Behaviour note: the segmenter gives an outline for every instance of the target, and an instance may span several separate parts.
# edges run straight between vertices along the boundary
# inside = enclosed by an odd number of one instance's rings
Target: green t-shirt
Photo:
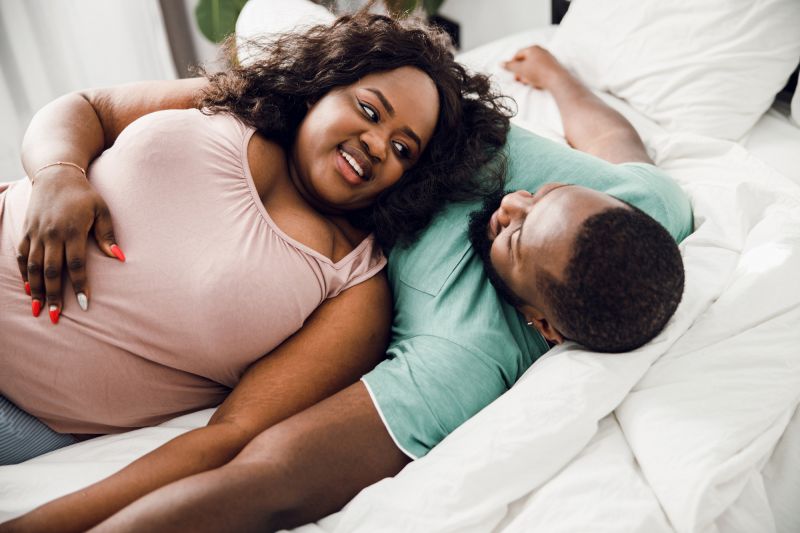
[[[510,388],[531,364],[548,349],[547,343],[534,329],[527,326],[522,316],[499,297],[486,277],[480,257],[472,250],[467,233],[469,214],[482,206],[480,201],[451,204],[441,212],[413,246],[392,250],[389,259],[388,274],[394,297],[394,318],[388,358],[362,378],[387,428],[400,449],[413,458],[421,457],[457,427]],[[506,189],[536,191],[543,183],[554,182],[577,184],[605,192],[636,206],[657,220],[679,241],[692,232],[692,214],[688,199],[669,177],[652,165],[640,163],[612,164],[517,128],[512,128],[506,147],[508,158]]]

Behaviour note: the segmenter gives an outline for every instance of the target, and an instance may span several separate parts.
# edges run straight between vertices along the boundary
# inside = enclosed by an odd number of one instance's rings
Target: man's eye
[[[395,149],[400,156],[405,159],[409,159],[411,157],[411,153],[409,149],[403,144],[397,141],[393,141],[393,146],[394,144]]]
[[[521,230],[521,226],[512,233],[509,239],[509,247],[511,255],[515,262],[517,259],[517,255],[519,244],[519,235]]]
[[[379,116],[377,112],[374,108],[369,105],[362,102],[358,102],[360,106],[368,118],[373,122],[378,122]]]

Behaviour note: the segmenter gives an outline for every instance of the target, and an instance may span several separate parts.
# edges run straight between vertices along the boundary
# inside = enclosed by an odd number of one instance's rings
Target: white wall
[[[498,38],[532,28],[549,25],[550,21],[550,0],[445,0],[440,12],[443,16],[453,19],[461,25],[462,52]],[[199,0],[183,0],[193,33],[193,39],[200,62],[215,62],[217,48],[198,31],[194,17],[194,8]],[[341,9],[355,8],[362,4],[364,0],[337,0]]]
[[[461,38],[462,52],[498,38],[529,29],[550,24],[550,0],[445,0],[440,11],[441,15],[453,19],[461,25]]]
[[[218,57],[219,46],[208,39],[201,33],[197,25],[194,12],[196,6],[200,0],[183,0],[192,35],[192,40],[197,57],[199,62],[211,70],[216,70],[215,66],[221,68],[221,63],[217,61]]]
[[[163,23],[162,14],[157,0],[84,0],[68,2],[55,0],[0,0],[0,181],[9,181],[24,176],[19,157],[22,136],[34,112],[53,99],[68,92],[89,87],[105,86],[145,79],[172,79],[176,76]]]

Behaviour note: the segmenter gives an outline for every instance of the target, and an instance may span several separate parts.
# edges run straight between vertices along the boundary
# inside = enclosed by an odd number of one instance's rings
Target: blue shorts
[[[76,443],[77,439],[69,434],[61,434],[54,431],[36,418],[20,409],[4,397],[0,395],[0,465],[7,465],[16,464],[60,448]]]

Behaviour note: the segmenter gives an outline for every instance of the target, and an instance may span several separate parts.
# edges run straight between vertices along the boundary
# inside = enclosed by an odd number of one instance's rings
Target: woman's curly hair
[[[253,41],[248,49],[249,63],[207,76],[210,83],[197,105],[210,113],[230,112],[289,151],[309,106],[337,87],[351,85],[370,73],[410,66],[420,69],[434,81],[439,95],[440,112],[433,136],[417,163],[394,185],[381,193],[369,207],[347,213],[348,217],[356,226],[374,232],[379,243],[386,248],[412,241],[447,201],[471,199],[502,187],[503,169],[502,149],[508,132],[510,112],[501,96],[494,92],[487,76],[470,73],[454,59],[448,35],[415,19],[400,20],[361,11],[355,14],[338,18],[332,25],[317,25],[302,33],[288,33],[257,43],[257,54],[253,53]]]

